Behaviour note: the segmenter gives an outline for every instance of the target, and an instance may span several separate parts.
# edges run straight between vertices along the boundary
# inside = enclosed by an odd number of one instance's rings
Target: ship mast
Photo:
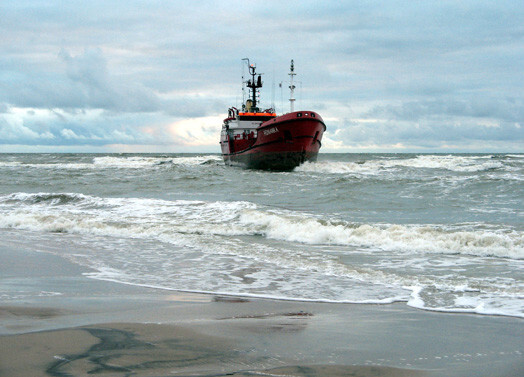
[[[258,77],[255,81],[256,72],[256,68],[255,64],[249,64],[249,60],[248,59],[249,69],[249,73],[252,77],[252,79],[247,81],[246,85],[251,91],[252,108],[253,112],[257,112],[258,111],[256,94],[257,90],[257,89],[262,87],[262,82],[261,75],[258,75]]]
[[[290,91],[290,99],[289,97],[290,105],[290,112],[294,112],[294,101],[295,103],[294,92],[295,86],[293,83],[293,78],[296,74],[294,71],[294,62],[292,58],[291,63],[289,75],[290,77],[290,87],[289,85]]]

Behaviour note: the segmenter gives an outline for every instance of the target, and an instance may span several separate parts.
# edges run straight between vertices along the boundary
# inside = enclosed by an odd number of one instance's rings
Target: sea
[[[289,172],[257,171],[225,166],[219,154],[0,154],[0,243],[59,256],[85,268],[84,275],[90,278],[167,290],[248,297],[331,303],[380,304],[402,303],[410,307],[431,311],[524,317],[524,154],[326,154],[320,154],[317,162],[308,162]],[[24,292],[1,291],[0,298],[4,303],[24,299]],[[40,295],[58,295],[62,292],[39,292]]]

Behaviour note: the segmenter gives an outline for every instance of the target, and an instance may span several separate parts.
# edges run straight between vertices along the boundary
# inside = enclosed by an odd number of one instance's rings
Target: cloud
[[[0,114],[0,144],[57,145],[81,145],[85,144],[100,145],[118,142],[125,143],[152,142],[148,135],[142,134],[139,128],[134,126],[132,117],[122,123],[122,116],[114,117],[109,113],[98,110],[85,111],[81,113],[72,113],[56,110],[32,110],[16,108],[9,114]]]
[[[522,99],[513,97],[499,98],[489,96],[485,96],[481,98],[470,98],[469,100],[461,98],[448,98],[444,97],[405,102],[399,105],[376,106],[364,115],[368,117],[383,117],[392,120],[417,121],[424,118],[438,117],[440,120],[452,117],[467,117],[480,119],[484,118],[489,119],[495,119],[506,122],[516,122],[524,118],[524,103]]]
[[[73,131],[69,129],[65,128],[61,130],[60,133],[65,139],[86,139],[84,138],[86,137],[77,135],[74,131]]]
[[[430,151],[458,145],[465,149],[512,148],[524,141],[522,128],[516,127],[524,117],[524,26],[524,5],[515,1],[481,2],[471,0],[428,2],[332,1],[246,2],[232,1],[172,2],[74,1],[60,3],[20,0],[1,4],[0,27],[0,144],[54,145],[57,149],[85,145],[99,147],[113,145],[162,149],[169,145],[218,151],[218,130],[227,108],[240,102],[241,58],[250,57],[264,74],[265,86],[261,94],[263,106],[282,103],[287,95],[271,88],[287,78],[289,60],[294,58],[299,81],[298,106],[320,112],[329,126],[323,150],[349,150],[353,148],[395,150],[408,146]]]
[[[324,143],[326,147],[336,150],[363,149],[367,146],[380,150],[380,146],[384,149],[393,150],[402,146],[407,150],[440,150],[444,151],[451,145],[454,149],[462,148],[466,151],[477,151],[501,146],[505,144],[513,151],[518,151],[524,135],[518,123],[479,122],[474,119],[464,118],[450,123],[444,122],[437,122],[426,120],[415,123],[411,122],[377,120],[373,122],[364,122],[345,120],[342,125],[333,131],[326,134],[329,139],[338,141],[338,146]]]
[[[220,116],[212,116],[214,117],[191,118],[182,120],[174,123],[168,126],[169,133],[174,144],[189,146],[205,146],[213,144],[218,144],[220,136],[221,123],[222,119]]]
[[[0,143],[32,143],[35,141],[48,141],[53,139],[56,137],[49,131],[38,132],[26,126],[18,119],[5,115],[0,117]]]

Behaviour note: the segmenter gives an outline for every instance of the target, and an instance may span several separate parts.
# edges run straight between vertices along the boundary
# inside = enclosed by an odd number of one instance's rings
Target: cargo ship
[[[223,159],[226,165],[232,165],[252,169],[256,169],[280,171],[289,171],[307,161],[316,161],[321,144],[322,137],[326,127],[322,118],[317,112],[306,110],[294,111],[294,91],[295,87],[293,81],[295,76],[293,59],[291,62],[289,75],[290,79],[290,112],[282,115],[277,116],[274,108],[262,109],[258,107],[259,101],[259,90],[262,86],[262,76],[256,73],[256,65],[249,63],[249,59],[242,59],[247,61],[250,77],[247,81],[242,80],[243,92],[247,87],[249,94],[247,100],[243,101],[241,111],[235,107],[229,108],[227,117],[223,122],[220,141]]]

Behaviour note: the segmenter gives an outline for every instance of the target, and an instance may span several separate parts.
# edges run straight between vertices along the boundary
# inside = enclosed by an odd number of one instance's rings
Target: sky
[[[389,1],[272,1],[190,1],[75,0],[63,1],[1,0],[0,5],[0,152],[84,152],[219,153],[219,130],[230,106],[241,106],[242,58],[249,58],[263,76],[261,107],[275,106],[278,113],[289,112],[288,75],[290,60],[294,59],[297,85],[295,109],[317,111],[327,124],[321,152],[412,152],[419,153],[486,152],[524,152],[524,2],[515,0]]]

